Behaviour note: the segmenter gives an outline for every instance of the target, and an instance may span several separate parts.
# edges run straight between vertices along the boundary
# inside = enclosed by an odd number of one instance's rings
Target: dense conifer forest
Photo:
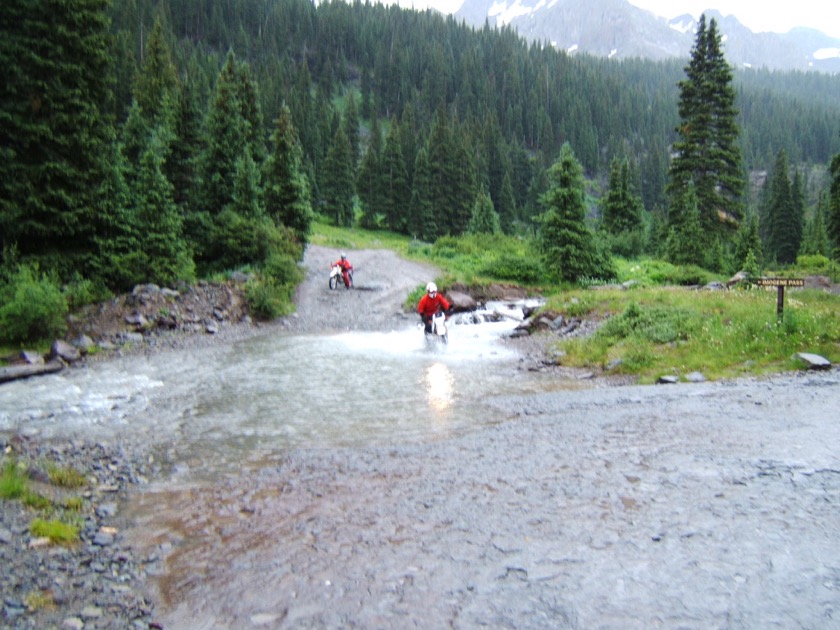
[[[6,280],[30,263],[64,282],[89,282],[119,291],[141,282],[169,283],[246,266],[266,270],[264,291],[289,291],[315,215],[339,225],[391,230],[425,241],[482,229],[529,237],[538,231],[552,165],[561,157],[586,180],[586,221],[625,226],[605,239],[613,255],[668,254],[666,247],[672,153],[687,125],[679,104],[689,62],[620,61],[568,55],[545,44],[526,42],[508,28],[473,29],[449,16],[363,2],[293,0],[40,0],[4,0],[0,59],[7,74],[0,110],[0,224]],[[739,172],[728,176],[745,183],[731,227],[744,227],[713,246],[729,250],[756,234],[747,247],[786,263],[800,249],[831,256],[830,162],[840,151],[840,76],[733,69],[722,81],[733,88],[732,136]],[[796,243],[785,242],[783,223],[792,216],[799,229]],[[702,222],[703,190],[698,190]]]

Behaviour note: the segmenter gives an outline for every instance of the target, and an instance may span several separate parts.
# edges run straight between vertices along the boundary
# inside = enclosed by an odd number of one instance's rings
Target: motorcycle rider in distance
[[[417,311],[420,315],[425,328],[425,334],[432,334],[432,316],[441,311],[445,312],[447,320],[449,316],[450,303],[441,295],[437,292],[437,288],[434,282],[429,282],[426,287],[426,293],[420,299],[417,306]]]
[[[345,253],[341,253],[340,259],[330,265],[330,268],[337,266],[341,267],[342,277],[346,288],[350,289],[351,283],[350,273],[353,268],[351,264],[347,258]]]

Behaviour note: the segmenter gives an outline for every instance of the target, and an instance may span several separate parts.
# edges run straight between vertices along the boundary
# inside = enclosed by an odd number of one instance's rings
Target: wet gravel
[[[3,596],[0,626],[11,629],[82,628],[159,628],[153,617],[153,606],[144,589],[145,571],[129,546],[125,545],[116,521],[128,490],[160,472],[140,445],[123,445],[79,440],[43,443],[37,439],[14,435],[0,438],[4,464],[22,465],[29,477],[30,490],[50,499],[57,506],[67,498],[82,499],[81,508],[63,515],[36,511],[17,500],[3,500],[0,516],[0,586]],[[69,545],[54,545],[30,532],[34,518],[70,520],[79,526],[79,541]],[[51,467],[83,473],[84,486],[64,490],[49,480],[48,471]]]

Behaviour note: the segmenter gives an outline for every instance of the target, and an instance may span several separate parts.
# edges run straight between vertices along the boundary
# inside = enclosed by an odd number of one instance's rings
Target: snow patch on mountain
[[[818,60],[823,60],[836,58],[840,58],[840,48],[823,48],[818,50],[813,53],[813,57]]]

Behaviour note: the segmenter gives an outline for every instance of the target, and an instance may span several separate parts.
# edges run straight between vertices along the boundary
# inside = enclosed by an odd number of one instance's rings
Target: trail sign
[[[760,278],[755,280],[755,284],[759,286],[795,287],[804,287],[804,279],[798,278]]]
[[[777,317],[780,322],[783,318],[784,300],[784,287],[804,287],[804,279],[798,278],[759,278],[754,281],[757,286],[777,286]]]

